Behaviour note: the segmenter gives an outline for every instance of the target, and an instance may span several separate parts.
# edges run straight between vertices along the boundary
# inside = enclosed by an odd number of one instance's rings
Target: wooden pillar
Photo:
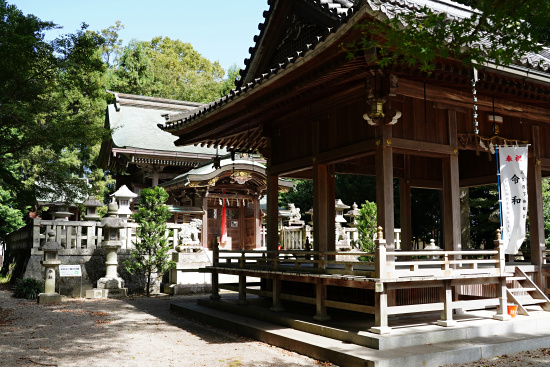
[[[370,329],[371,332],[378,334],[388,334],[391,332],[391,328],[388,325],[388,311],[387,288],[385,283],[375,283],[375,326]]]
[[[152,187],[154,187],[158,186],[159,182],[159,173],[162,169],[158,167],[155,165],[153,165],[152,172]]]
[[[336,235],[335,231],[336,229],[335,224],[336,210],[335,205],[336,201],[335,192],[335,173],[333,167],[329,165],[328,169],[327,184],[327,251],[336,251]]]
[[[245,305],[249,303],[246,299],[246,276],[240,273],[239,278],[239,289],[238,304],[241,305]]]
[[[273,282],[272,291],[272,298],[273,304],[271,308],[269,309],[275,312],[279,312],[284,311],[284,307],[282,307],[280,296],[281,292],[281,281],[278,277],[274,277],[272,281]]]
[[[313,168],[313,220],[314,222],[313,227],[314,247],[315,251],[319,251],[323,252],[328,251],[329,247],[328,243],[329,237],[328,231],[329,225],[329,212],[328,205],[334,206],[335,202],[328,203],[329,198],[328,189],[328,173],[327,166],[322,164],[314,163]],[[334,216],[331,221],[334,222]]]
[[[267,178],[267,230],[267,251],[277,251],[278,249],[279,236],[278,233],[278,176],[268,173]],[[273,258],[277,254],[274,252],[270,253],[270,258]]]
[[[331,319],[328,315],[326,309],[325,303],[326,297],[326,285],[320,280],[315,284],[316,290],[316,314],[314,317],[315,320],[320,321],[327,321]]]
[[[214,300],[220,299],[219,290],[219,276],[217,270],[212,270],[211,275],[211,286],[212,286],[210,298]],[[215,267],[219,266],[219,244],[216,239],[214,243],[213,248],[213,266]]]
[[[241,205],[236,208],[238,208],[239,216],[239,227],[240,247],[243,251],[247,249],[246,238],[246,230],[245,209],[245,205]]]
[[[376,159],[376,191],[377,213],[377,226],[383,228],[388,249],[394,249],[394,207],[393,184],[393,162],[391,142],[391,126],[378,126],[378,134],[375,161]]]
[[[497,294],[499,301],[499,309],[497,309],[497,314],[493,315],[493,319],[504,321],[511,320],[511,316],[507,312],[507,294],[506,277],[500,277],[499,282],[496,286]]]
[[[458,156],[454,155],[448,157],[442,158],[443,176],[443,189],[442,193],[443,203],[443,221],[444,235],[443,233],[444,249],[447,251],[461,251],[460,198],[458,163]]]
[[[410,179],[410,160],[408,155],[404,155],[404,178],[400,179],[400,211],[401,233],[401,250],[408,251],[412,250],[412,221],[411,217],[412,213],[411,202],[411,187],[409,177]]]
[[[254,244],[254,248],[257,248],[261,246],[262,240],[262,236],[261,232],[262,228],[262,223],[261,214],[260,201],[257,197],[253,200],[254,208],[254,239],[255,243]]]
[[[454,153],[442,159],[443,191],[442,190],[443,222],[444,236],[443,234],[444,248],[447,251],[461,251],[461,228],[460,197],[459,174],[458,151],[456,129],[456,111],[448,110],[449,132],[449,139],[451,147],[454,149]]]
[[[202,199],[202,208],[204,212],[202,218],[201,243],[204,248],[208,248],[208,198],[207,193]]]
[[[456,326],[456,321],[452,317],[453,310],[452,305],[453,299],[452,295],[452,291],[451,280],[444,280],[441,288],[440,289],[440,301],[443,303],[444,307],[441,313],[441,320],[438,320],[437,324],[441,326],[449,327]]]
[[[538,266],[534,281],[540,289],[545,289],[545,284],[543,284],[543,280],[541,268],[543,264],[543,256],[542,252],[545,248],[544,223],[542,192],[542,176],[540,158],[539,126],[532,126],[532,146],[533,152],[529,155],[527,176],[528,186],[528,200],[530,241],[531,263]]]

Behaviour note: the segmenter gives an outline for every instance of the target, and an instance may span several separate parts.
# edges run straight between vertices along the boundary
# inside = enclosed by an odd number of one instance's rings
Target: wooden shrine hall
[[[364,22],[375,22],[402,11],[414,11],[417,2],[321,0],[271,0],[265,16],[236,90],[187,117],[158,127],[179,137],[175,145],[217,146],[242,152],[259,151],[267,160],[267,252],[218,251],[211,272],[240,275],[239,293],[242,301],[252,292],[272,297],[274,309],[281,307],[281,299],[316,304],[316,319],[328,318],[327,306],[375,314],[376,322],[373,333],[389,333],[388,316],[416,312],[441,311],[440,325],[453,326],[453,310],[501,305],[495,319],[508,319],[504,309],[513,287],[529,284],[527,293],[532,302],[550,310],[550,304],[539,288],[545,289],[545,250],[541,179],[550,172],[550,53],[532,54],[507,67],[480,65],[476,84],[479,131],[475,131],[473,118],[472,69],[453,59],[439,59],[434,71],[429,75],[412,66],[398,64],[380,68],[366,52],[349,60],[339,46],[360,39],[362,33],[354,25]],[[494,250],[474,251],[462,249],[459,189],[497,182],[495,158],[491,151],[493,145],[530,144],[528,169],[529,217],[531,263],[520,266],[505,266],[501,242],[497,238]],[[373,262],[352,261],[335,251],[335,174],[376,175],[379,238]],[[277,209],[279,177],[314,180],[313,254],[278,252]],[[411,187],[442,190],[443,249],[437,252],[411,251]],[[398,205],[400,210],[402,240],[401,251],[394,250],[394,209]],[[446,0],[445,11],[451,16],[460,17],[469,12],[469,8]],[[263,278],[260,291],[245,287],[246,275]],[[394,201],[393,180],[399,180],[400,202]],[[418,1],[440,12],[441,1]],[[515,281],[506,280],[514,274]]]
[[[220,241],[222,222],[223,208],[226,207],[226,225],[228,241],[219,245],[223,248],[235,250],[252,250],[260,246],[261,242],[262,216],[260,201],[266,193],[266,171],[263,159],[239,155],[232,159],[230,155],[215,158],[161,185],[174,198],[185,207],[192,207],[201,209],[203,213],[202,219],[201,242],[203,247],[212,249],[216,241]],[[279,179],[278,186],[280,191],[288,191],[293,185],[292,181]]]

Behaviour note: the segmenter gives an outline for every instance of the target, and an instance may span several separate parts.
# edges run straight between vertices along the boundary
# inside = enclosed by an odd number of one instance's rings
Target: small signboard
[[[59,265],[59,271],[60,277],[81,277],[82,275],[81,270],[81,266],[79,265]]]

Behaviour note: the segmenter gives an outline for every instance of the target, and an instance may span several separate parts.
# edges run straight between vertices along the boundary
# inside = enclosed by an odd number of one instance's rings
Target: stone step
[[[413,346],[401,346],[396,342],[394,348],[383,350],[378,350],[280,325],[252,317],[250,313],[244,315],[206,306],[192,301],[170,303],[171,310],[192,318],[253,338],[324,361],[329,361],[340,366],[371,366],[375,367],[398,366],[421,366],[434,367],[446,364],[467,362],[504,354],[545,347],[550,344],[550,317],[541,312],[537,319],[537,323],[530,326],[530,333],[520,327],[531,318],[517,315],[516,321],[504,322],[494,321],[475,337],[469,335],[470,328],[465,327],[449,328],[451,333],[458,334],[459,339],[454,341],[426,343]],[[397,335],[380,336],[381,338],[402,340],[403,338],[416,339],[423,334],[432,334],[433,328],[420,333],[417,328],[412,327],[408,329],[400,329]],[[493,325],[509,325],[508,329],[493,329]],[[356,331],[347,329],[347,333],[356,333]],[[223,301],[212,301],[212,302],[228,303]],[[249,306],[241,306],[244,310]]]

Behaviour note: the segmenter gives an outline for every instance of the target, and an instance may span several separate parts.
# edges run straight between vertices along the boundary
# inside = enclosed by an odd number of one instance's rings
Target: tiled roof
[[[339,26],[332,28],[326,28],[323,34],[319,34],[311,44],[304,44],[302,50],[295,51],[284,60],[252,80],[240,85],[226,96],[197,109],[184,118],[164,124],[159,124],[158,127],[163,130],[172,131],[180,129],[194,120],[218,109],[268,80],[293,64],[300,58],[314,50],[327,39],[330,34],[334,33],[354,15],[360,8],[360,0],[303,0],[313,5],[319,7],[322,11],[336,19]],[[472,11],[470,7],[448,0],[366,0],[366,4],[371,12],[379,11],[389,18],[394,17],[396,13],[416,11],[425,6],[441,12],[446,12],[449,18],[459,19],[470,16]],[[517,61],[517,68],[523,71],[534,70],[546,73],[550,70],[550,48],[544,48],[541,54],[529,53]],[[246,68],[239,73],[245,78],[248,74],[251,62],[254,58],[270,18],[274,10],[275,0],[267,0],[271,8],[263,13],[266,21],[258,26],[260,33],[254,37],[255,46],[250,48],[250,57],[245,60]]]
[[[109,128],[113,129],[112,138],[114,148],[143,149],[152,151],[167,151],[194,154],[203,154],[214,155],[217,151],[213,148],[203,148],[195,146],[186,146],[176,147],[173,142],[178,138],[169,133],[158,129],[156,125],[169,119],[172,114],[181,115],[195,110],[203,104],[141,96],[137,96],[125,94],[116,95],[116,101],[107,108]]]

